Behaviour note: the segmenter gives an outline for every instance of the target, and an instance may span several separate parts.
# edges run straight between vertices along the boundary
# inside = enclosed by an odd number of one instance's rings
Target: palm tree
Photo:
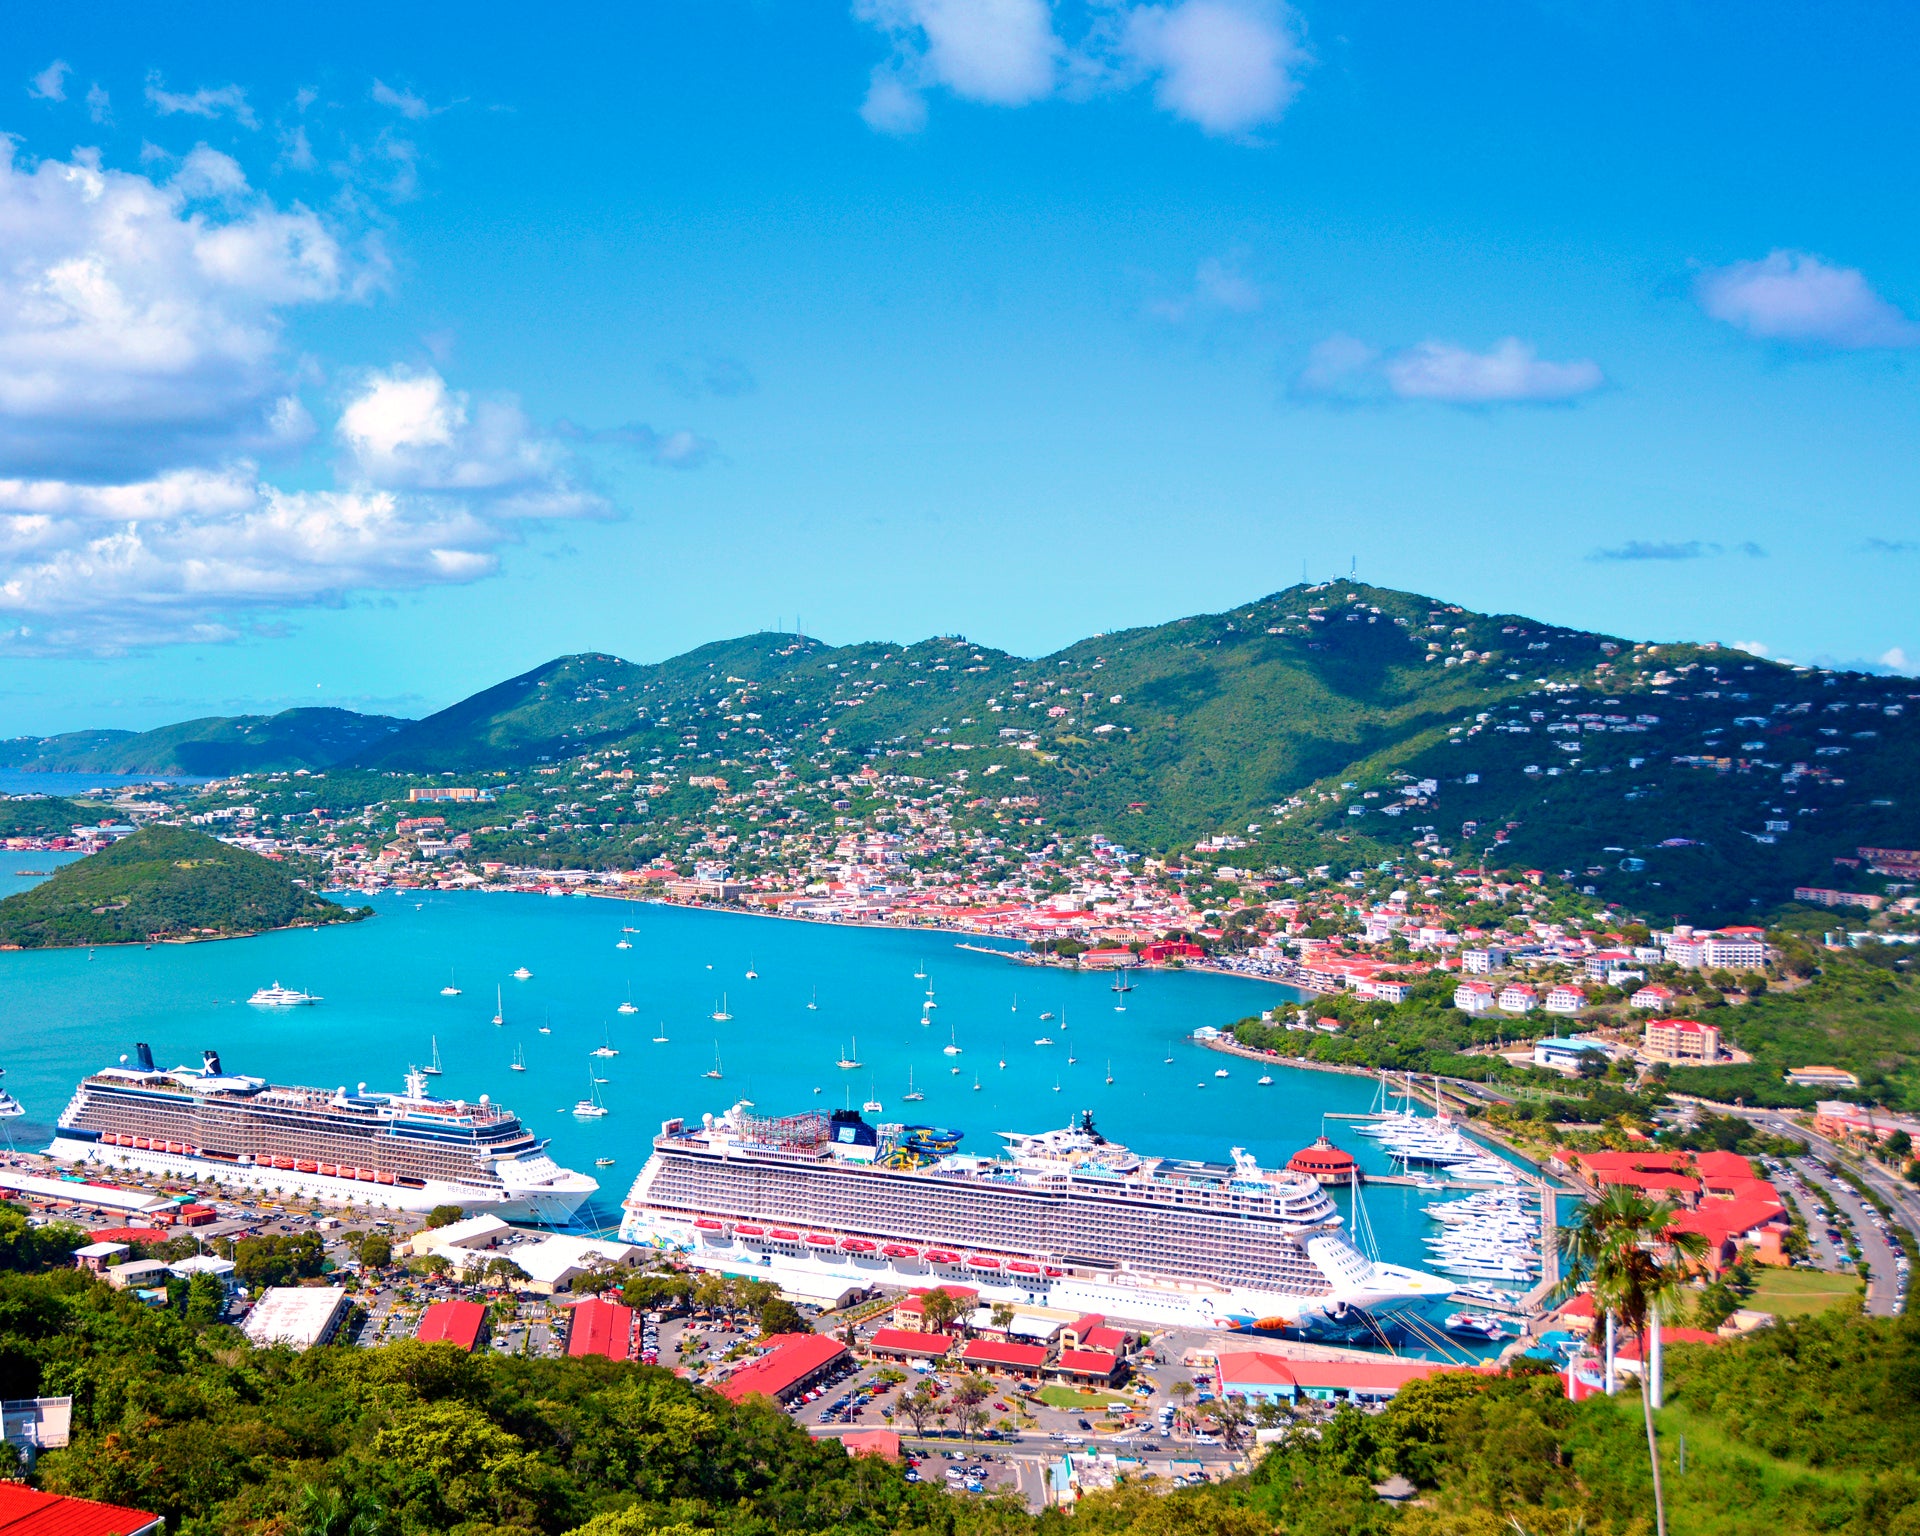
[[[1564,1296],[1584,1282],[1591,1285],[1597,1320],[1608,1320],[1634,1334],[1641,1343],[1640,1385],[1655,1499],[1657,1536],[1666,1536],[1663,1493],[1651,1401],[1648,1331],[1707,1251],[1707,1241],[1700,1233],[1674,1229],[1680,1209],[1668,1200],[1650,1200],[1629,1186],[1613,1185],[1583,1208],[1579,1221],[1559,1232],[1565,1272],[1558,1290]]]

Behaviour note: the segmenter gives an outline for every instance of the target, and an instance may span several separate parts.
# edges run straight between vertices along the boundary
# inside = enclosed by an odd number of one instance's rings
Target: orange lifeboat
[[[377,1180],[380,1184],[387,1185],[393,1185],[396,1181],[396,1177],[392,1172],[382,1171],[377,1174]]]
[[[182,1142],[170,1141],[166,1145],[166,1151],[172,1154],[183,1154],[188,1150]]]
[[[306,1174],[311,1174],[319,1171],[317,1162],[301,1160],[296,1162],[296,1171]]]
[[[336,1165],[321,1162],[318,1166],[318,1171],[321,1175],[331,1177],[337,1175],[339,1170]]]
[[[362,1182],[377,1182],[377,1175],[373,1169],[360,1168],[356,1170],[358,1180]]]
[[[136,1136],[133,1140],[133,1146],[137,1149],[150,1149],[150,1142],[148,1138]]]

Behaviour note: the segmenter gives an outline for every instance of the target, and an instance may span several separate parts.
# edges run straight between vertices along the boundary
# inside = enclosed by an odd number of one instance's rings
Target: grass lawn
[[[1057,1384],[1044,1387],[1036,1394],[1039,1401],[1053,1407],[1064,1409],[1074,1409],[1103,1408],[1109,1402],[1122,1401],[1122,1395],[1110,1390],[1093,1392]]]
[[[1863,1283],[1855,1277],[1821,1271],[1758,1267],[1752,1294],[1744,1304],[1754,1310],[1768,1312],[1780,1317],[1803,1316],[1823,1311],[1849,1298],[1860,1298],[1864,1292]]]

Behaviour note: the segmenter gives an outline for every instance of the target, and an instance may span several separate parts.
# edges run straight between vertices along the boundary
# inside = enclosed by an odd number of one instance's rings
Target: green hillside
[[[281,928],[352,920],[362,915],[326,900],[308,886],[305,873],[188,828],[148,826],[95,854],[64,867],[42,883],[0,901],[0,948],[38,948],[140,942],[162,939],[234,937]]]
[[[1222,833],[1250,844],[1203,860],[1276,871],[1374,863],[1421,843],[1466,862],[1549,869],[1649,913],[1707,918],[1780,903],[1797,884],[1845,881],[1832,862],[1860,847],[1920,844],[1920,766],[1910,680],[1789,667],[1714,646],[1639,644],[1508,615],[1482,615],[1416,595],[1342,582],[1290,589],[1228,612],[1087,639],[1047,657],[1027,660],[956,638],[839,647],[768,633],[703,647],[654,666],[596,654],[561,658],[397,731],[353,760],[358,767],[399,772],[480,772],[617,752],[639,761],[746,766],[770,756],[829,764],[919,757],[928,775],[1018,784],[1050,829],[1103,833],[1137,850],[1175,854]]]
[[[26,796],[0,798],[0,837],[23,837],[42,838],[69,835],[73,826],[98,822],[102,818],[99,809],[85,807],[59,797]]]
[[[0,743],[0,767],[30,771],[175,774],[211,777],[302,768],[319,769],[365,750],[407,724],[404,720],[332,708],[295,708],[270,716],[205,717],[144,732],[98,730],[40,738],[16,738]]]

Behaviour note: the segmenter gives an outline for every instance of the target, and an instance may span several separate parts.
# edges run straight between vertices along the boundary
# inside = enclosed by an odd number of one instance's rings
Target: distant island
[[[0,901],[0,948],[29,949],[239,937],[284,928],[353,921],[370,914],[369,908],[348,909],[321,896],[285,862],[273,860],[188,828],[152,825],[58,871],[45,882]]]

